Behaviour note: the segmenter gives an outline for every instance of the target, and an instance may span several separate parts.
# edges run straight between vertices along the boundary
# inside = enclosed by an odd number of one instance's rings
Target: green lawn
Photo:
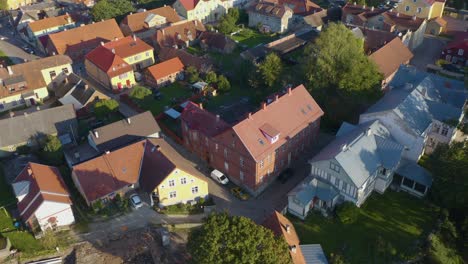
[[[239,44],[244,45],[250,48],[256,46],[260,44],[266,44],[278,38],[276,34],[264,34],[252,29],[243,29],[238,33],[232,36],[231,37],[231,38],[239,43]]]
[[[173,102],[182,102],[186,99],[190,98],[192,95],[191,89],[178,82],[176,82],[168,86],[160,88],[159,91],[161,92],[162,96],[159,100],[151,98],[142,103],[141,107],[146,110],[150,110],[154,115],[158,115],[164,111],[166,106],[171,107],[176,103]]]
[[[395,248],[399,258],[403,258],[416,254],[415,246],[418,239],[423,239],[422,234],[433,226],[436,215],[436,209],[425,201],[411,196],[405,193],[399,193],[388,191],[383,195],[373,193],[361,208],[358,220],[354,224],[344,225],[336,219],[328,219],[316,214],[310,215],[304,222],[296,218],[292,217],[297,232],[302,244],[320,243],[327,254],[341,252],[352,263],[384,263],[389,262],[391,257],[387,256],[387,260],[383,260],[381,256],[377,255],[376,241],[378,236]]]

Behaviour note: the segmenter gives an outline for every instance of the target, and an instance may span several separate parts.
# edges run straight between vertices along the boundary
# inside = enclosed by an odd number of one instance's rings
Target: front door
[[[33,107],[36,103],[34,99],[32,97],[31,99],[29,99],[32,106],[33,104]]]
[[[129,89],[131,86],[130,80],[126,80],[126,84]]]
[[[117,85],[118,90],[121,90],[122,88],[122,83],[119,82]]]

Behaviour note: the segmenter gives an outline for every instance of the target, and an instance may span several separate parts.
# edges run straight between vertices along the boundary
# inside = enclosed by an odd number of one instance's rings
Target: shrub
[[[63,160],[62,144],[58,138],[58,137],[51,135],[47,135],[41,153],[42,158],[48,163],[52,164],[53,165],[58,165],[62,164]]]
[[[132,90],[129,95],[135,102],[139,103],[143,101],[147,98],[152,94],[151,90],[145,87],[136,85]]]
[[[94,112],[98,118],[103,119],[101,118],[107,117],[110,113],[118,111],[119,105],[119,104],[116,100],[112,99],[104,99],[97,101],[94,105]]]
[[[437,60],[435,64],[438,66],[443,66],[441,65],[449,64],[449,62],[443,59],[438,59],[440,60]]]
[[[338,217],[343,224],[349,224],[354,223],[357,219],[359,215],[359,210],[353,203],[349,202],[345,202],[337,207],[336,212]]]

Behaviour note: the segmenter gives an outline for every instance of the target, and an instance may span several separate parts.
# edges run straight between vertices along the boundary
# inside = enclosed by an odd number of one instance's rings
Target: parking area
[[[417,48],[413,52],[414,56],[410,63],[412,65],[419,69],[419,70],[426,71],[426,66],[429,64],[434,64],[440,57],[442,49],[446,45],[446,41],[436,37],[432,36],[425,36],[423,43]]]

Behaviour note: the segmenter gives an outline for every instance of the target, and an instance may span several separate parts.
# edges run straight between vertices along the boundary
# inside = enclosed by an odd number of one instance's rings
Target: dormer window
[[[260,129],[262,133],[268,141],[272,144],[278,141],[280,133],[280,132],[271,125],[269,123],[265,123],[264,125],[260,127]]]

